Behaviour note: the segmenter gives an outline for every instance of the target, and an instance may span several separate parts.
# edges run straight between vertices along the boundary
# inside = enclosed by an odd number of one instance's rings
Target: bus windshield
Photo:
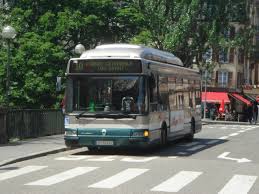
[[[145,86],[145,78],[141,76],[133,76],[111,77],[81,76],[74,76],[73,79],[73,111],[83,111],[83,114],[104,113],[114,114],[118,113],[137,114],[141,114],[147,111],[147,100]]]

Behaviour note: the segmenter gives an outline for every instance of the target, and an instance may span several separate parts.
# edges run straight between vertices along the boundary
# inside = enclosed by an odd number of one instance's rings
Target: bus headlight
[[[139,131],[134,131],[132,134],[133,137],[148,137],[149,135],[149,131],[147,130],[141,131],[143,130]]]
[[[147,130],[145,130],[143,134],[144,137],[148,137],[149,135],[149,131]]]
[[[65,136],[77,136],[77,131],[75,130],[69,130],[65,131]]]

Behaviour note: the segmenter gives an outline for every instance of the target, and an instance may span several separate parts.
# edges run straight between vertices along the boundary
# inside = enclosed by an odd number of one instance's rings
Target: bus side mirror
[[[60,92],[61,90],[61,86],[62,82],[61,81],[61,77],[57,77],[56,84],[56,92]]]

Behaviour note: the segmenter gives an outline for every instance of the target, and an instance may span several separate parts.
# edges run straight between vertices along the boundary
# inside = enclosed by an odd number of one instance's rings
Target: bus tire
[[[79,146],[77,141],[71,141],[65,140],[65,144],[68,149],[73,149],[81,147]]]
[[[165,147],[167,144],[167,128],[165,124],[164,124],[161,129],[161,133],[160,142],[161,147]]]
[[[91,152],[95,152],[100,150],[99,147],[87,147],[88,151]]]
[[[188,142],[192,142],[194,138],[195,128],[195,121],[193,118],[191,121],[191,131],[190,132],[185,138]]]

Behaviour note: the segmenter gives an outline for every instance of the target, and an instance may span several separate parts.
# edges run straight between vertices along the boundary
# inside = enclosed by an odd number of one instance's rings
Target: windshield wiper
[[[114,119],[123,118],[131,118],[136,119],[136,115],[132,115],[125,113],[104,113],[86,114],[84,114],[88,112],[86,111],[85,111],[81,113],[76,116],[77,119],[81,118],[79,117],[84,117],[99,118],[116,118]]]
[[[112,118],[131,118],[136,119],[136,115],[132,115],[127,113],[119,113],[115,114],[112,114],[110,115],[114,117]]]
[[[95,114],[84,114],[88,112],[89,111],[84,111],[79,114],[75,116],[77,117],[75,118],[79,119],[81,117],[94,117],[97,115]]]

